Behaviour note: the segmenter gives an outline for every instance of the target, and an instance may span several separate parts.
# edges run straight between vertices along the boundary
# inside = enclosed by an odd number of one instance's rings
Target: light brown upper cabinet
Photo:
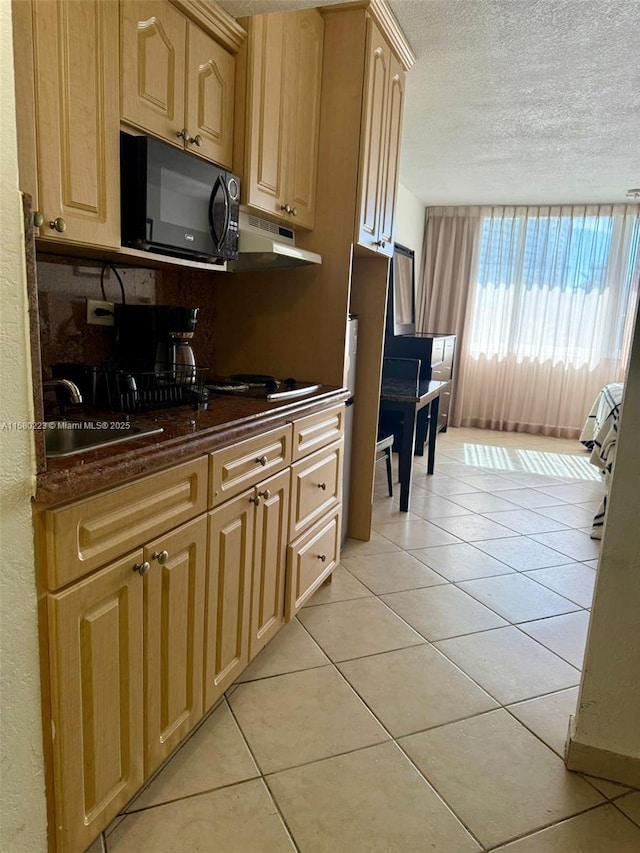
[[[167,0],[127,0],[121,3],[121,118],[126,123],[228,168],[232,166],[234,113],[235,56],[203,29],[191,21]]]
[[[120,246],[119,167],[119,112],[117,87],[113,84],[118,78],[118,9],[116,4],[97,0],[74,1],[18,0],[13,5],[20,188],[33,196],[34,221],[40,228],[40,236],[57,241],[112,247]]]
[[[315,8],[291,13],[277,13],[255,16],[244,21],[248,31],[246,50],[246,93],[244,139],[239,137],[237,147],[237,165],[244,177],[244,203],[276,217],[295,227],[312,229],[314,225],[324,28],[323,18]]]
[[[393,230],[399,165],[400,139],[404,98],[405,74],[404,69],[373,20],[369,17],[367,24],[365,96],[362,119],[359,182],[359,196],[356,240],[360,245],[391,257],[393,249]]]

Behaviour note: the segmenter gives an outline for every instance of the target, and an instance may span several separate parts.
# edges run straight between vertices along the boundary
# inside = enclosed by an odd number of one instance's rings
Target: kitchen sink
[[[89,425],[85,422],[65,421],[47,422],[47,428],[45,432],[45,445],[47,455],[51,457],[63,457],[92,450],[101,447],[109,446],[130,441],[162,432],[162,427],[135,425],[131,424],[126,428],[119,428],[111,427],[107,424],[101,427],[101,422],[95,422]]]

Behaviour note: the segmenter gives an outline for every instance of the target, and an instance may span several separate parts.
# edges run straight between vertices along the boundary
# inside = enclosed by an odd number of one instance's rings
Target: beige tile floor
[[[383,466],[378,471],[371,542],[349,541],[333,578],[248,668],[205,722],[94,846],[90,853],[280,853],[369,853],[373,851],[456,853],[496,850],[517,853],[636,853],[640,850],[640,793],[613,783],[566,772],[561,758],[569,716],[575,707],[600,543],[589,538],[590,519],[602,493],[599,479],[577,442],[483,431],[451,429],[439,438],[436,474],[427,478],[422,460],[416,460],[410,513],[399,514],[397,501],[387,498]]]

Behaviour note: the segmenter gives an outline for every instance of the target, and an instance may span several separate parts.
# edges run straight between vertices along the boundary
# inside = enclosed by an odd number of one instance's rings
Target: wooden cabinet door
[[[343,440],[341,439],[332,445],[296,462],[291,469],[292,490],[290,522],[290,539],[296,538],[314,522],[329,511],[332,507],[340,502],[342,492]]]
[[[366,54],[368,66],[365,81],[366,86],[361,143],[359,175],[359,212],[357,242],[363,246],[376,250],[380,241],[380,215],[383,191],[382,168],[386,151],[388,82],[390,70],[391,54],[390,48],[370,18],[367,22],[367,41]]]
[[[248,175],[245,181],[247,204],[281,217],[285,190],[285,89],[287,84],[285,69],[285,16],[282,12],[257,16],[250,20],[250,54],[248,76],[248,128],[246,144],[249,148],[248,163]]]
[[[338,564],[340,557],[340,543],[341,505],[338,505],[332,512],[320,520],[303,535],[290,544],[288,548],[287,569],[286,616],[287,622],[294,617],[304,604],[330,575]]]
[[[391,257],[393,253],[393,236],[395,216],[395,211],[400,159],[400,151],[405,82],[405,71],[399,61],[392,52],[390,58],[390,70],[388,103],[388,123],[385,155],[383,159],[381,208],[379,238],[382,244],[379,248],[380,252]]]
[[[260,484],[256,489],[256,497],[260,497],[260,502],[256,507],[255,542],[252,584],[251,632],[250,639],[250,658],[254,657],[278,631],[284,623],[286,561],[289,521],[290,483],[289,470],[285,470]]]
[[[183,130],[185,118],[185,82],[186,18],[166,0],[128,0],[120,3],[121,15],[121,76],[122,120],[183,148],[182,138],[177,135]],[[116,3],[105,3],[110,7]]]
[[[37,148],[38,152],[38,206],[45,220],[40,230],[41,236],[57,240],[114,247],[120,246],[118,74],[118,8],[116,3],[87,0],[83,2],[35,0],[32,6]]]
[[[144,559],[152,565],[145,579],[145,725],[146,739],[145,771],[148,777],[198,722],[203,712],[203,685],[204,607],[206,576],[207,524],[204,515],[145,546]]]
[[[307,9],[288,15],[285,36],[287,92],[287,107],[284,118],[286,122],[286,176],[285,201],[293,210],[290,219],[292,225],[311,229],[314,225],[322,72],[324,21],[317,9]]]
[[[248,663],[251,586],[255,516],[254,490],[250,490],[227,502],[209,513],[208,575],[207,579],[206,622],[205,710],[211,707]]]
[[[140,549],[62,592],[50,595],[48,601],[52,720],[44,729],[52,732],[56,851],[77,851],[86,849],[100,832],[118,813],[143,783],[143,578],[132,569],[143,560]]]
[[[186,144],[187,149],[227,168],[232,169],[234,111],[235,57],[190,21],[188,27],[187,73],[187,108],[185,125],[190,133]]]

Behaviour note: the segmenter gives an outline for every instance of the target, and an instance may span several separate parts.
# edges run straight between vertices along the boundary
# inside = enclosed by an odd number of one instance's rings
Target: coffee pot
[[[199,309],[169,306],[165,306],[167,310],[166,320],[167,328],[167,368],[176,382],[184,384],[193,384],[196,379],[196,359],[190,342],[193,338]]]
[[[199,309],[164,305],[119,305],[115,306],[116,345],[115,358],[120,369],[133,372],[154,373],[177,382],[193,383],[196,376],[196,359],[190,342],[194,335]]]

